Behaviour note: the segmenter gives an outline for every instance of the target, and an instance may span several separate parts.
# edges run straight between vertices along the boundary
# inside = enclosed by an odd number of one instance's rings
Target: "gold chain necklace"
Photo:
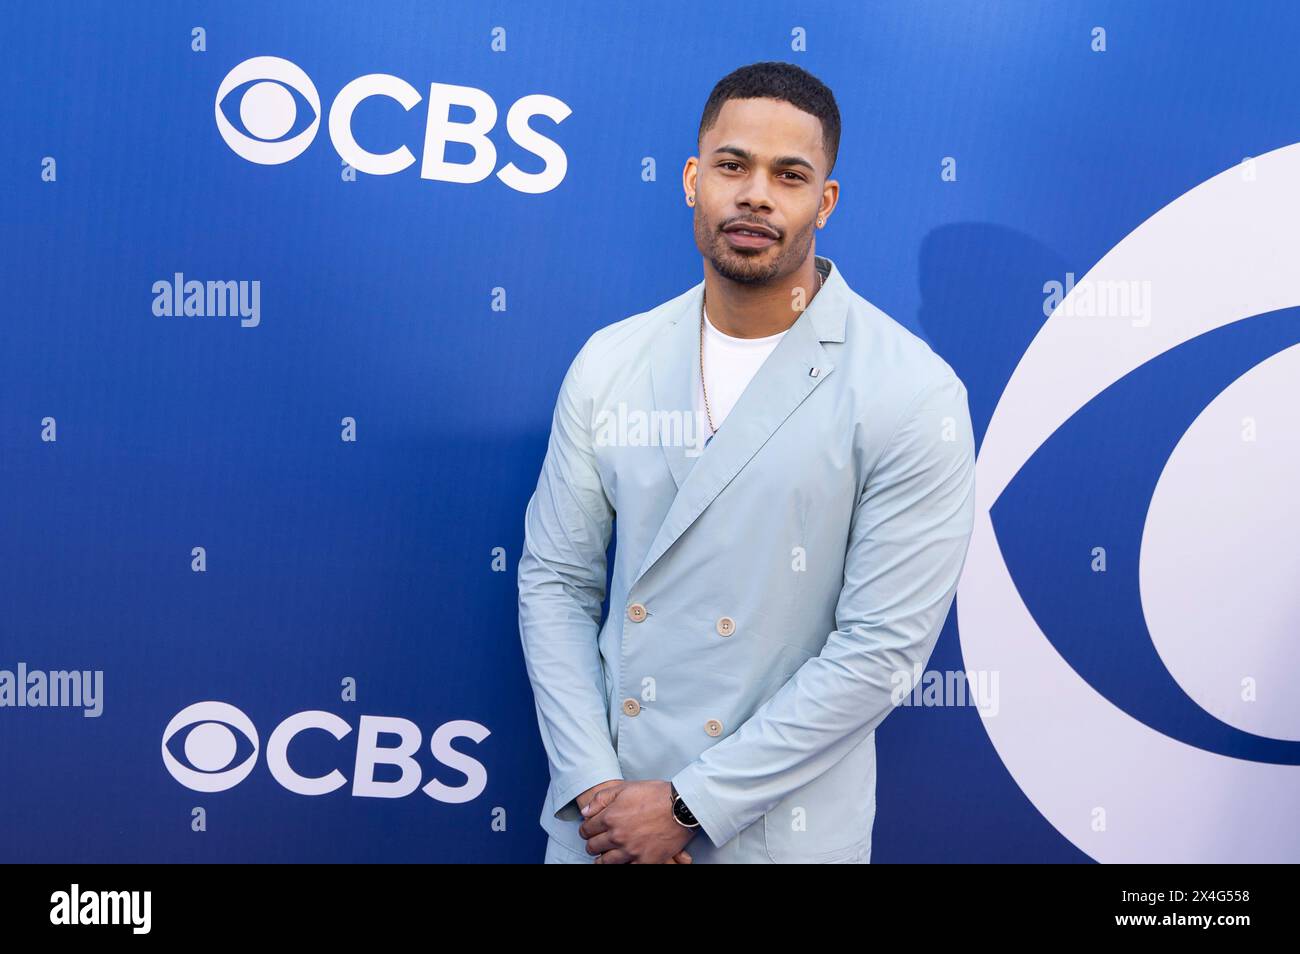
[[[710,437],[705,441],[706,445],[718,431],[712,420],[711,410],[707,395],[707,387],[705,383],[704,362],[705,308],[707,291],[705,290],[702,300],[700,322],[700,363],[701,383],[708,422],[711,432]],[[824,284],[824,276],[820,270],[816,270],[818,278],[818,293]]]

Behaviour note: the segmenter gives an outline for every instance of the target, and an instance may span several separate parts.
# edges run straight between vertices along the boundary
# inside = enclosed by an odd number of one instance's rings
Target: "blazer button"
[[[644,620],[647,615],[647,611],[643,604],[639,603],[633,603],[628,608],[627,613],[630,620],[638,623]]]
[[[628,698],[623,701],[623,710],[627,715],[635,717],[639,714],[641,707],[639,701],[634,698]]]
[[[712,737],[717,737],[722,733],[723,729],[722,723],[715,719],[710,719],[705,724],[705,730],[708,735]]]
[[[733,619],[727,616],[720,617],[716,624],[716,629],[719,634],[724,637],[728,637],[734,633],[736,625]]]

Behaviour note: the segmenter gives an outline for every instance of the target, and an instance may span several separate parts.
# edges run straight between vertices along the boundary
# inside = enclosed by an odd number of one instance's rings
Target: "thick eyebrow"
[[[793,155],[775,158],[772,165],[779,166],[803,166],[815,173],[816,171],[812,163],[800,156]],[[753,154],[742,148],[730,145],[724,145],[714,150],[714,154],[723,153],[735,155],[749,162],[755,162],[756,158]]]

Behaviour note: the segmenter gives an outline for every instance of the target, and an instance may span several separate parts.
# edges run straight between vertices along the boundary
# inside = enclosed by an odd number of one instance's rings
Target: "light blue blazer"
[[[518,568],[520,634],[551,777],[540,823],[560,845],[584,852],[576,795],[606,779],[671,779],[702,827],[687,847],[698,862],[859,862],[869,860],[875,809],[875,729],[920,678],[955,594],[973,523],[974,446],[965,387],[948,364],[925,343],[853,291],[829,258],[816,257],[826,282],[765,361],[703,452],[695,410],[703,281],[670,301],[597,330],[574,357],[560,388],[545,460],[525,517],[525,542]],[[607,546],[614,526],[617,534],[608,616],[602,621]]]

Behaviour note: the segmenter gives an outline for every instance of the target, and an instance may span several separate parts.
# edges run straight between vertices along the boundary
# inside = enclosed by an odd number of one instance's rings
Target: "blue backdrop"
[[[712,84],[738,65],[771,58],[799,63],[833,88],[843,117],[839,209],[817,240],[854,289],[931,343],[967,383],[978,440],[1047,313],[1044,283],[1082,275],[1156,211],[1239,163],[1300,141],[1292,72],[1300,12],[1288,4],[1136,3],[756,3],[744,8],[691,4],[33,3],[4,13],[3,267],[7,306],[0,337],[0,669],[12,673],[10,702],[0,709],[0,859],[24,861],[540,861],[546,764],[518,638],[515,577],[525,505],[538,475],[559,380],[591,331],[675,296],[703,277],[679,178]],[[1098,521],[1146,512],[1152,488],[1094,479],[1061,430],[992,511],[1000,544],[1026,604],[1076,672],[1143,723],[1186,744],[1295,772],[1295,731],[1263,746],[1183,715],[1181,694],[1147,697],[1153,664],[1130,667],[1126,647],[1150,645],[1138,606],[1106,618],[1114,646],[1070,628],[1100,604],[1060,563],[1075,530],[1085,551]],[[1008,767],[973,706],[901,708],[882,725],[873,861],[1083,861],[1104,856],[1055,824]],[[1079,423],[1094,443],[1131,456],[1154,453],[1134,410],[1170,401],[1161,427],[1180,426],[1248,367],[1299,341],[1291,313],[1241,326],[1139,379]],[[241,85],[217,103],[226,75],[253,57],[279,57],[302,69],[320,100],[294,86],[291,137],[320,122],[301,154],[273,165],[249,160],[227,141],[215,113],[239,130]],[[497,107],[490,174],[469,183],[422,176],[432,83],[481,90]],[[357,105],[350,131],[372,153],[408,147],[414,164],[388,175],[353,171],[330,140],[329,108],[349,82],[372,73],[401,78],[422,98],[410,109],[380,95]],[[294,739],[291,763],[305,776],[339,770],[347,783],[314,798],[286,789],[268,762],[273,729],[290,715],[332,712],[351,729],[341,739],[313,730]],[[103,673],[98,708],[18,704],[19,669]],[[166,315],[184,281],[245,283],[244,315]],[[363,730],[419,734],[416,774],[356,765]],[[236,706],[256,729],[256,742],[201,720],[193,746],[163,733],[186,707],[209,700]],[[509,133],[506,114],[523,96],[556,98],[571,112],[528,122],[553,147],[549,163]],[[221,791],[196,790],[162,753],[192,755],[246,766],[247,776]],[[954,609],[928,668],[966,669]],[[558,184],[536,193],[507,185],[499,170],[557,174],[556,152],[566,165]],[[450,746],[473,761],[434,757],[429,738],[449,722]],[[431,797],[419,788],[435,779],[470,798]],[[1276,834],[1295,861],[1300,821]],[[445,161],[468,164],[475,150],[451,142]],[[263,118],[284,114],[284,100],[265,90]],[[1112,561],[1138,548],[1116,532]],[[359,774],[374,774],[373,794],[353,787]]]

